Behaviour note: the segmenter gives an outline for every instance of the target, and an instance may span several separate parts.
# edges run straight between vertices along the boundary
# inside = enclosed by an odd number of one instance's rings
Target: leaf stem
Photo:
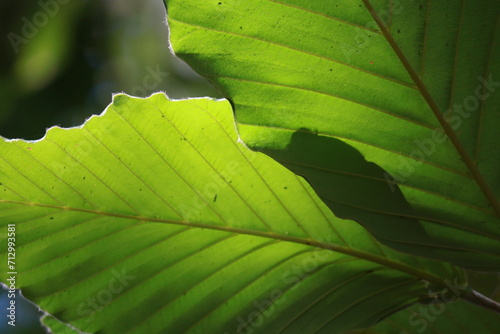
[[[489,298],[474,290],[462,297],[464,299],[471,303],[482,307],[488,309],[492,310],[498,313],[500,313],[500,303],[494,300]]]

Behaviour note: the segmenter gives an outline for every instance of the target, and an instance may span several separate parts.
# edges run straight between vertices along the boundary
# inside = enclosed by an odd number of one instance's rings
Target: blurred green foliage
[[[165,91],[170,97],[177,98],[192,96],[221,96],[208,83],[171,54],[168,48],[168,32],[165,22],[165,9],[162,0],[77,0],[41,0],[37,1],[1,0],[0,5],[0,32],[3,37],[0,42],[0,135],[7,138],[39,139],[44,135],[46,128],[55,125],[66,127],[79,125],[92,114],[100,114],[110,102],[113,93],[123,92],[136,96],[148,96],[155,91]]]

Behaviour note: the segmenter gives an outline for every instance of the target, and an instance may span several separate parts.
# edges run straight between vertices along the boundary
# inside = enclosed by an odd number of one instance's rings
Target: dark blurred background
[[[168,47],[168,36],[165,7],[162,0],[43,0],[36,1],[0,0],[0,135],[7,138],[37,139],[42,137],[49,126],[58,125],[65,127],[79,125],[92,114],[100,114],[110,102],[113,93],[123,92],[136,96],[147,96],[156,91],[165,91],[170,97],[177,98],[192,96],[220,96],[205,80],[194,74],[190,68],[171,54]]]
[[[123,92],[131,95],[145,97],[157,91],[164,91],[172,98],[205,96],[220,97],[219,93],[206,81],[198,76],[185,64],[173,56],[169,50],[165,7],[161,0],[0,0],[0,136],[8,138],[38,139],[44,136],[46,129],[55,125],[66,127],[80,125],[93,114],[100,114],[111,101],[112,93]],[[45,333],[38,323],[38,312],[32,304],[18,305],[16,327],[7,326],[6,309],[8,301],[6,291],[0,288],[0,333]]]

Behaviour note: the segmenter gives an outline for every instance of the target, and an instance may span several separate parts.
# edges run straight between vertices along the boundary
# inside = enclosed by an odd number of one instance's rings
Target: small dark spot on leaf
[[[399,33],[400,35],[400,31],[401,32],[399,28],[397,30],[398,35]]]
[[[334,71],[331,69],[329,69],[329,71]]]
[[[48,218],[51,220],[52,220],[55,218],[53,217]]]
[[[283,189],[287,190],[288,188],[285,186]]]
[[[242,26],[240,26],[240,30],[242,30]]]
[[[214,202],[216,202],[217,198],[217,194],[215,194],[213,201]]]
[[[218,2],[218,5],[222,5],[222,2]]]
[[[83,176],[83,180],[87,179],[85,178],[87,177]]]

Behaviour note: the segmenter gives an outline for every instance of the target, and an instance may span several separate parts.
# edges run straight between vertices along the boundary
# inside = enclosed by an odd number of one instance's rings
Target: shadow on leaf
[[[323,201],[337,217],[356,221],[365,227],[382,243],[399,250],[414,253],[415,241],[430,239],[419,220],[415,218],[411,207],[398,187],[388,184],[385,177],[386,171],[374,163],[365,160],[361,153],[351,146],[338,139],[319,135],[307,129],[303,128],[293,134],[291,142],[284,150],[261,148],[259,150],[275,159],[295,173],[305,178]],[[427,249],[426,256],[432,256],[433,249]]]

